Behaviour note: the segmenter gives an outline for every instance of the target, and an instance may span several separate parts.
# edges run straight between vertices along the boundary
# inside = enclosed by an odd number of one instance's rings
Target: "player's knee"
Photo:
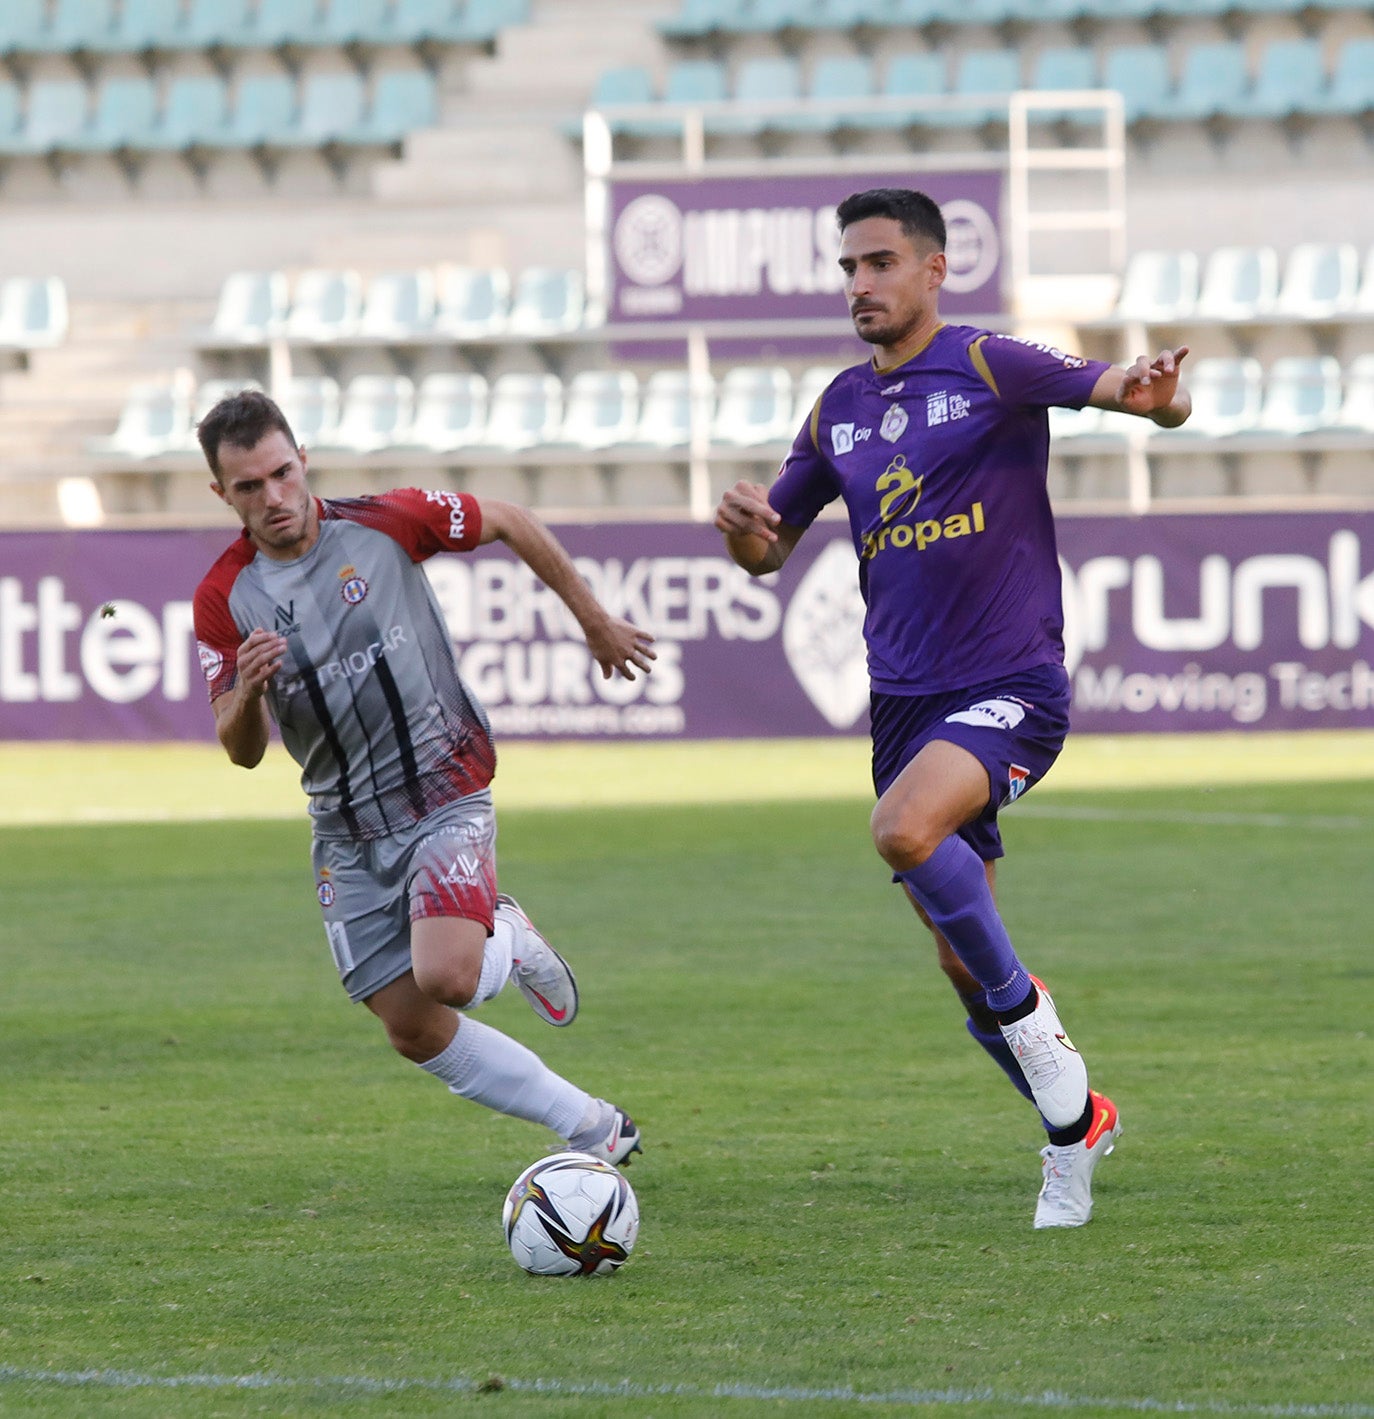
[[[443,1031],[436,1028],[434,1022],[427,1018],[404,1017],[400,1018],[389,1018],[383,1021],[389,1043],[396,1052],[411,1062],[422,1064],[438,1056],[447,1047],[448,1039]],[[447,1032],[451,1038],[451,1024]]]
[[[905,871],[924,863],[935,851],[943,837],[919,819],[893,812],[880,801],[874,810],[871,820],[872,838],[878,854],[897,872]]]
[[[480,981],[481,961],[469,962],[460,958],[425,964],[415,963],[413,967],[416,981],[421,991],[432,1000],[458,1009],[468,1005],[476,995]]]

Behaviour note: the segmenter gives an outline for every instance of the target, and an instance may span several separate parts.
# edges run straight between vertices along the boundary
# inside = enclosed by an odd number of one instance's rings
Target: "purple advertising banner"
[[[867,692],[855,558],[844,523],[823,522],[805,535],[783,572],[754,581],[730,562],[712,528],[689,524],[566,525],[558,533],[604,604],[654,632],[660,657],[651,677],[603,681],[566,609],[522,565],[500,551],[436,558],[426,563],[466,678],[505,737],[574,739],[808,736],[861,733],[867,728]],[[1081,732],[1374,727],[1374,513],[1315,513],[1063,518],[1059,524],[1074,727]],[[231,539],[226,531],[16,533],[0,534],[0,738],[12,740],[214,739],[196,651],[190,605],[196,583]]]
[[[1001,175],[987,172],[923,174],[906,171],[819,175],[767,175],[611,183],[609,224],[610,318],[611,323],[844,319],[842,275],[837,265],[839,238],[834,209],[847,194],[876,187],[919,187],[940,204],[948,227],[949,276],[942,290],[942,310],[948,315],[990,315],[1002,311],[1000,213]]]

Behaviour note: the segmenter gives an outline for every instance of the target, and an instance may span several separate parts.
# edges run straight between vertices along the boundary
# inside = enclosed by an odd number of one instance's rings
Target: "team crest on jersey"
[[[224,658],[221,653],[198,639],[197,644],[197,651],[202,673],[207,682],[212,685],[218,677],[223,667]]]
[[[893,404],[888,407],[879,429],[880,438],[894,444],[908,427],[909,417],[906,410],[898,404]]]
[[[339,574],[342,583],[341,594],[345,602],[351,606],[361,603],[368,594],[369,584],[356,570],[352,565],[342,568]]]
[[[1009,790],[1005,802],[1013,802],[1023,794],[1029,786],[1030,780],[1030,772],[1028,768],[1011,762],[1008,769]]]

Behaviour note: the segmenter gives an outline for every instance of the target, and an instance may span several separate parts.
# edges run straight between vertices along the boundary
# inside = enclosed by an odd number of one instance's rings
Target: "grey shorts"
[[[353,1001],[362,1001],[411,969],[410,929],[412,921],[431,916],[455,916],[482,922],[490,933],[496,897],[495,818],[490,790],[484,790],[447,805],[402,832],[373,840],[314,839],[312,859],[327,939],[343,985]]]

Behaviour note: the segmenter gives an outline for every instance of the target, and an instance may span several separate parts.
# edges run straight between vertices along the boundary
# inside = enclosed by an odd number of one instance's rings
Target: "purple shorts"
[[[1046,775],[1061,751],[1069,726],[1070,683],[1064,667],[1044,664],[963,690],[918,697],[875,692],[871,699],[874,788],[880,797],[922,748],[933,739],[953,742],[973,754],[989,773],[990,799],[982,813],[958,831],[985,862],[1005,855],[996,818],[1000,809],[1019,797]]]

